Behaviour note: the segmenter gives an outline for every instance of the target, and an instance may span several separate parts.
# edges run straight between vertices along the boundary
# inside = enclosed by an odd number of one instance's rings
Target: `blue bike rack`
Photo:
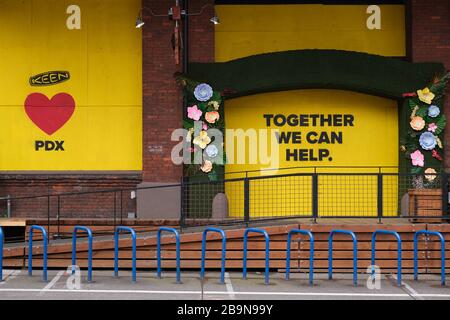
[[[373,267],[375,264],[375,254],[376,236],[379,234],[383,234],[392,235],[396,237],[397,241],[398,260],[397,273],[397,282],[398,286],[401,286],[402,278],[402,243],[400,235],[397,232],[389,230],[377,230],[373,232],[372,237],[371,250],[372,248],[371,255],[371,263]],[[374,269],[372,266],[372,274],[374,273]]]
[[[445,287],[445,240],[441,233],[436,231],[435,231],[419,230],[421,231],[417,231],[414,235],[414,280],[418,280],[418,237],[420,234],[437,236],[439,239],[441,243],[441,285]]]
[[[132,279],[134,283],[136,280],[136,235],[135,230],[129,227],[122,226],[118,226],[115,231],[114,238],[115,245],[114,258],[114,276],[118,278],[118,263],[119,247],[118,249],[119,243],[119,231],[127,231],[131,234],[132,238]]]
[[[32,259],[33,237],[33,230],[37,230],[41,231],[43,238],[43,281],[47,281],[48,277],[47,276],[47,243],[48,241],[47,232],[44,227],[35,225],[32,225],[29,230],[29,242],[28,263],[28,272],[29,276],[32,276]]]
[[[87,227],[83,226],[75,226],[73,231],[72,242],[72,266],[75,266],[77,258],[76,257],[77,231],[84,231],[87,233],[88,237],[88,282],[92,282],[92,261],[93,237],[91,229]],[[72,267],[72,274],[76,273],[75,272],[74,267]]]
[[[173,228],[164,227],[160,227],[157,232],[157,274],[158,278],[161,278],[161,234],[163,231],[170,232],[174,234],[176,239],[176,275],[177,283],[181,283],[180,270],[180,238],[179,234],[177,230]]]
[[[310,261],[309,265],[310,269],[309,274],[309,284],[313,286],[314,264],[314,238],[313,234],[309,231],[307,230],[293,229],[289,231],[287,238],[286,261],[286,272],[285,277],[287,281],[289,279],[290,271],[291,249],[291,244],[292,236],[295,234],[301,234],[306,235],[309,237],[310,245]]]
[[[202,244],[201,269],[201,271],[200,276],[203,281],[204,277],[205,267],[206,245],[206,239],[208,232],[215,232],[221,234],[222,240],[222,250],[221,271],[221,281],[222,285],[225,281],[224,280],[225,271],[226,253],[226,237],[225,233],[222,229],[214,228],[207,228],[203,231]]]
[[[269,273],[270,251],[270,241],[268,233],[265,230],[253,228],[247,228],[244,233],[244,237],[243,242],[244,240],[243,257],[243,279],[246,279],[247,273],[247,249],[248,233],[252,232],[255,233],[259,233],[264,235],[266,244],[265,255],[265,284],[269,284]]]
[[[328,238],[329,245],[328,268],[328,277],[331,281],[332,277],[333,267],[333,238],[335,234],[346,234],[351,236],[352,237],[353,245],[353,280],[354,286],[357,286],[357,239],[356,235],[352,231],[346,230],[332,230],[329,235],[329,240]]]
[[[3,281],[3,251],[4,239],[4,235],[2,227],[0,227],[0,281]]]

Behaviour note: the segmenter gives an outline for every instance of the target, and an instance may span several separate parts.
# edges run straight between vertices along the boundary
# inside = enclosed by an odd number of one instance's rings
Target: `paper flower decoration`
[[[423,167],[424,165],[424,155],[418,150],[414,151],[416,152],[411,153],[411,155],[410,156],[412,161],[412,165],[417,166]]]
[[[205,116],[205,120],[209,123],[213,124],[214,123],[218,120],[219,120],[219,113],[216,111],[209,111],[211,112],[206,112]]]
[[[211,144],[206,147],[205,151],[208,157],[213,158],[214,158],[218,155],[219,151],[217,147],[213,144]]]
[[[424,171],[425,175],[425,178],[429,181],[431,182],[432,181],[436,178],[436,170],[432,168],[428,168]]]
[[[415,116],[411,118],[410,124],[411,128],[417,131],[418,131],[422,130],[425,126],[425,122],[422,117],[416,116]]]
[[[202,114],[202,111],[198,109],[197,105],[192,106],[187,108],[188,116],[187,114],[188,118],[198,121],[199,120]]]
[[[425,103],[430,104],[435,96],[429,89],[428,87],[427,87],[422,90],[417,90],[417,94],[419,98],[419,100]]]
[[[439,107],[435,106],[436,105],[431,105],[428,109],[428,116],[433,118],[438,116],[440,114],[440,110]]]
[[[207,173],[211,171],[212,169],[212,162],[208,160],[205,160],[203,164],[200,168],[203,172]]]
[[[194,95],[197,100],[200,101],[204,102],[209,100],[212,97],[213,93],[212,87],[205,83],[200,83],[202,84],[197,85],[195,89],[194,90]]]
[[[419,142],[420,146],[425,150],[431,150],[435,148],[437,141],[436,143],[436,138],[433,133],[429,132],[425,132],[420,135]]]
[[[208,104],[208,106],[213,106],[214,109],[217,110],[219,109],[219,103],[216,101],[210,101]]]
[[[189,142],[191,141],[193,132],[194,132],[194,129],[192,128],[191,127],[188,131],[188,132],[186,136],[186,141]]]
[[[429,132],[433,132],[434,133],[437,128],[437,125],[434,123],[430,123],[428,126],[428,130]]]
[[[204,148],[211,142],[211,138],[208,136],[206,131],[201,131],[199,135],[198,136],[194,138],[193,143],[197,145],[202,149],[206,149]]]

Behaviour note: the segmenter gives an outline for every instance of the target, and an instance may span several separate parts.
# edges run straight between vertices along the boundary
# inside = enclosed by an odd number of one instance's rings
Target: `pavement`
[[[155,300],[260,300],[395,300],[450,300],[450,285],[440,286],[440,275],[420,275],[418,281],[414,281],[411,275],[403,275],[402,286],[397,286],[396,275],[385,274],[380,276],[379,286],[372,289],[367,287],[369,274],[358,274],[358,286],[353,286],[351,274],[334,274],[332,280],[328,280],[327,274],[321,273],[314,274],[314,286],[309,286],[307,273],[291,273],[290,280],[285,280],[283,273],[271,273],[269,285],[264,284],[264,273],[249,272],[246,280],[242,280],[242,273],[236,272],[225,273],[225,284],[220,283],[220,272],[206,272],[204,281],[200,279],[198,272],[181,272],[181,283],[177,283],[175,272],[164,272],[161,279],[157,278],[155,272],[137,272],[137,281],[133,283],[130,271],[120,271],[118,277],[114,277],[113,271],[93,271],[93,282],[87,282],[87,272],[82,270],[80,276],[72,276],[64,270],[48,270],[48,281],[42,280],[42,270],[33,270],[33,275],[29,276],[27,270],[3,270],[3,280],[0,284],[0,300],[116,300],[140,300],[144,299]]]

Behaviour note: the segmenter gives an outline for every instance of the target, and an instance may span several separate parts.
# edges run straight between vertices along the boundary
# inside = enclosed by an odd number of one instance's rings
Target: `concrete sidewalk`
[[[113,271],[94,271],[93,276],[93,283],[88,283],[86,279],[86,271],[82,270],[80,289],[70,289],[73,282],[65,270],[51,270],[48,274],[48,282],[42,281],[42,270],[34,270],[32,278],[28,276],[27,270],[4,270],[4,281],[0,283],[0,300],[23,299],[42,299],[87,300],[134,299],[169,300],[176,299],[213,300],[255,299],[260,300],[331,300],[375,299],[402,300],[441,299],[450,300],[450,286],[440,287],[440,277],[436,275],[425,275],[420,277],[418,281],[414,281],[410,275],[404,275],[402,286],[397,287],[395,275],[381,275],[381,289],[368,289],[366,285],[368,275],[360,274],[358,280],[358,287],[353,287],[351,274],[335,274],[333,280],[328,280],[327,274],[315,274],[314,285],[309,287],[307,274],[292,273],[290,280],[285,280],[282,273],[271,273],[269,285],[264,284],[264,274],[256,273],[249,273],[247,279],[243,281],[241,273],[226,273],[225,284],[220,284],[220,272],[207,272],[204,281],[200,281],[199,272],[182,272],[181,277],[182,283],[176,283],[176,276],[174,272],[163,273],[162,279],[158,279],[154,272],[138,273],[136,283],[132,282],[130,271],[120,271],[118,278],[113,277]]]

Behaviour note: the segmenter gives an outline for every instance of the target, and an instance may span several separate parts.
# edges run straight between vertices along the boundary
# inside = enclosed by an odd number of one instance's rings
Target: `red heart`
[[[42,130],[49,135],[51,135],[61,128],[71,117],[75,108],[75,102],[72,96],[66,93],[59,93],[55,95],[49,100],[46,95],[39,93],[30,93],[25,100],[25,110],[28,116],[33,122],[37,126]]]

